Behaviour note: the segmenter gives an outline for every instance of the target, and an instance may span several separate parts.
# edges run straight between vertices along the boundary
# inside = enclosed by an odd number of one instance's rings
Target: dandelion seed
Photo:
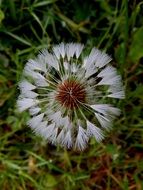
[[[40,135],[49,142],[56,145],[59,144],[67,148],[73,148],[81,150],[85,149],[90,138],[90,137],[94,137],[97,142],[101,142],[105,136],[104,131],[108,131],[111,129],[111,125],[114,119],[120,114],[120,110],[112,105],[112,99],[124,99],[124,92],[120,75],[118,75],[117,71],[114,67],[110,65],[111,58],[105,53],[95,48],[92,49],[89,56],[83,57],[83,50],[84,46],[82,44],[72,43],[65,44],[61,42],[61,44],[54,46],[51,53],[44,49],[34,60],[30,59],[26,65],[23,74],[21,82],[19,83],[20,93],[17,103],[19,111],[29,110],[31,118],[28,122],[28,124],[35,133]]]

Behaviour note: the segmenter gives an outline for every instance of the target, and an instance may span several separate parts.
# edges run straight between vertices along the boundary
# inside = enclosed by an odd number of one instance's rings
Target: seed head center
[[[57,89],[56,100],[58,100],[58,102],[59,102],[65,107],[70,109],[77,108],[81,103],[85,102],[86,93],[85,92],[85,87],[84,89],[83,85],[76,81],[72,80],[65,80],[65,81],[58,85]]]

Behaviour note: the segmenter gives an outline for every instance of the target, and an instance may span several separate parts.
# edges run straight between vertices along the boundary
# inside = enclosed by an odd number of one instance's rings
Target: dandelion
[[[45,50],[41,51],[35,59],[30,59],[25,66],[19,87],[21,92],[17,102],[18,108],[20,112],[28,110],[32,118],[28,122],[28,124],[36,134],[40,135],[49,142],[56,145],[59,144],[67,148],[72,148],[80,150],[85,149],[90,138],[90,137],[94,137],[98,143],[105,138],[104,132],[110,130],[112,122],[120,113],[120,110],[112,105],[113,99],[120,99],[124,98],[124,92],[120,76],[114,67],[110,65],[111,58],[106,53],[102,52],[96,48],[93,48],[87,56],[83,57],[83,50],[84,46],[82,44],[74,43],[70,43],[66,44],[62,43],[53,47],[52,52]]]

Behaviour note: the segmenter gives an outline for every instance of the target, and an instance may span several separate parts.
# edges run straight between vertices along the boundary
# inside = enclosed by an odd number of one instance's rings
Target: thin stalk
[[[17,17],[16,19],[16,13],[15,4],[14,0],[8,0],[10,13],[13,21],[16,21]]]

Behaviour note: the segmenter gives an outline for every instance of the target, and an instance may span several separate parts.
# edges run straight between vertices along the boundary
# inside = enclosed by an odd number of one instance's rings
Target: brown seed
[[[57,100],[64,106],[67,108],[71,109],[76,108],[80,105],[78,104],[85,102],[86,93],[84,88],[79,82],[72,80],[65,80],[65,81],[58,85],[56,99]]]

